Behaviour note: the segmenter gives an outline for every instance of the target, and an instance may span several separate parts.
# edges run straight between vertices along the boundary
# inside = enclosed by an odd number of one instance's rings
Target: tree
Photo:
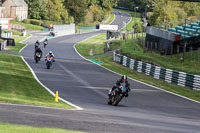
[[[39,19],[48,19],[48,11],[46,6],[47,4],[47,0],[39,0],[41,1],[35,0],[25,0],[25,1],[28,5],[29,6],[28,10],[29,16],[30,18]]]
[[[196,2],[181,2],[181,5],[186,13],[187,13],[188,16],[200,16],[200,3]]]
[[[85,21],[86,11],[87,7],[88,9],[88,5],[87,0],[65,0],[64,4],[71,16],[72,15],[74,17],[75,23],[77,23],[84,22]]]
[[[46,20],[57,21],[65,23],[73,23],[73,20],[75,20],[71,17],[69,17],[68,12],[64,5],[63,4],[64,0],[25,0],[29,7],[29,18],[39,19]]]
[[[177,11],[174,9],[179,8],[177,4],[177,3],[172,2],[167,0],[155,0],[155,2],[153,4],[153,14],[150,19],[151,21],[150,20],[151,25],[156,25],[168,23],[172,21],[178,20],[177,19],[178,17],[175,11]]]

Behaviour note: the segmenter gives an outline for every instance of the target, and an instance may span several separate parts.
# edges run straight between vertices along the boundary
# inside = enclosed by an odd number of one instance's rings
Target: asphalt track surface
[[[108,90],[113,86],[116,80],[120,78],[120,76],[95,64],[88,61],[79,56],[74,49],[74,44],[92,36],[99,34],[102,31],[90,33],[80,34],[65,36],[49,40],[49,44],[46,48],[42,48],[45,54],[50,50],[52,50],[56,57],[56,61],[50,70],[46,69],[44,59],[37,64],[33,61],[33,52],[34,46],[31,44],[36,41],[33,39],[41,39],[42,34],[25,42],[29,44],[21,53],[34,71],[41,82],[54,92],[57,90],[59,91],[59,96],[72,103],[83,108],[83,110],[70,110],[50,108],[35,107],[31,107],[14,105],[0,104],[0,122],[5,122],[19,124],[30,125],[40,127],[50,127],[67,129],[72,130],[84,131],[94,133],[200,133],[200,104],[184,98],[166,92],[133,80],[129,79],[132,91],[130,93],[128,98],[122,100],[119,104],[119,106],[111,106],[106,104]],[[116,12],[116,19],[112,24],[120,24],[120,28],[122,26],[122,22],[128,18],[127,14]]]

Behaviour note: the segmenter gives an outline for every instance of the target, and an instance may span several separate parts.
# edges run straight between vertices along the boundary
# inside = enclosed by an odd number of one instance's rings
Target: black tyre
[[[50,69],[50,65],[47,65],[47,69]]]
[[[112,105],[112,101],[111,98],[108,98],[107,103],[110,105]]]
[[[112,105],[117,106],[119,102],[120,102],[122,98],[121,95],[117,94],[115,99],[113,103],[112,104]]]

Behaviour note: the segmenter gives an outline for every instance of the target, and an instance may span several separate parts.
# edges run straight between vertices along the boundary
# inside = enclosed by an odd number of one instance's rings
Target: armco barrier
[[[114,52],[113,55],[113,60],[118,63],[128,67],[131,69],[141,73],[143,73],[154,78],[162,80],[172,84],[175,84],[180,86],[185,87],[196,90],[200,91],[200,76],[186,73],[178,71],[168,69],[160,67],[147,63],[132,59],[128,57],[118,54]]]

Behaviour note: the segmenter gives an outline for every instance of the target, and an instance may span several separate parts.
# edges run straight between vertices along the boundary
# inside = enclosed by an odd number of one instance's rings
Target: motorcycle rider
[[[55,57],[52,51],[48,51],[50,52],[47,54],[45,58],[47,58],[47,56],[53,57],[53,62],[55,62]]]
[[[110,99],[111,95],[111,94],[115,89],[120,87],[122,83],[125,83],[125,86],[127,90],[125,94],[125,97],[128,97],[128,93],[131,89],[130,90],[130,85],[127,79],[127,77],[128,76],[124,75],[120,78],[122,79],[117,80],[116,85],[111,88],[113,89],[110,89],[108,95]]]
[[[35,43],[35,51],[37,48],[40,44],[41,43],[37,40]]]
[[[48,43],[48,40],[46,38],[43,43],[44,43],[44,46],[45,48]]]
[[[37,46],[36,50],[35,51],[35,57],[37,52],[38,53],[41,55],[40,58],[42,58],[42,50],[41,51],[40,46]]]

